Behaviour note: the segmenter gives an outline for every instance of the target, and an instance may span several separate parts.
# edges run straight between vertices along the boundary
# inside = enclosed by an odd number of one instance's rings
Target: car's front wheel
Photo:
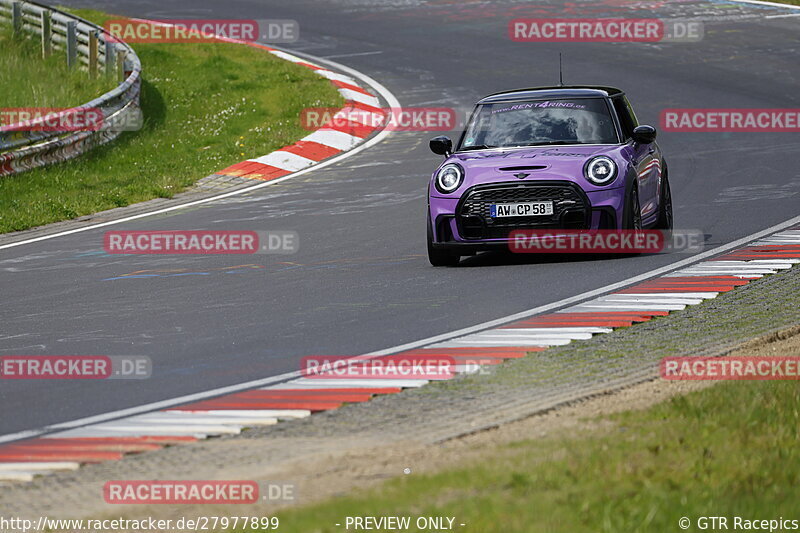
[[[458,255],[446,250],[436,249],[433,244],[433,232],[430,218],[428,218],[427,227],[427,248],[429,261],[432,266],[437,267],[457,266],[460,260],[460,255]]]
[[[665,163],[665,166],[661,185],[660,198],[659,215],[656,223],[653,229],[666,230],[672,230],[674,225],[673,218],[673,209],[670,186],[669,184],[667,168]]]
[[[624,214],[623,228],[629,230],[643,230],[642,222],[641,211],[639,200],[637,187],[634,185],[629,194],[628,199]]]

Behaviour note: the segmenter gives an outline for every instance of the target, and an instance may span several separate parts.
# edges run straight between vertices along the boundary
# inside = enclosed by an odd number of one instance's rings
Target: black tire
[[[669,184],[667,168],[665,164],[661,187],[661,202],[660,202],[658,218],[654,226],[654,229],[669,231],[673,229],[674,224],[672,198],[671,197],[671,189]]]
[[[627,203],[624,214],[623,228],[629,230],[642,230],[642,220],[637,187],[634,185],[629,194]]]
[[[435,267],[448,267],[457,266],[460,260],[460,256],[449,251],[434,248],[433,243],[433,233],[430,218],[428,218],[427,227],[427,246],[428,258],[431,265]]]

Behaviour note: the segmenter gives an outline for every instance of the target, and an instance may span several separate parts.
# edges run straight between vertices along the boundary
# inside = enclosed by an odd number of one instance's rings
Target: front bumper
[[[495,248],[508,250],[508,235],[511,231],[525,229],[621,229],[624,200],[624,187],[619,187],[598,191],[585,192],[577,184],[567,181],[538,181],[534,183],[499,183],[472,187],[464,191],[459,198],[431,197],[429,217],[433,224],[434,247],[461,251],[462,255]],[[516,217],[505,219],[492,219],[488,215],[490,203],[525,202],[530,201],[554,201],[554,212],[552,216]]]

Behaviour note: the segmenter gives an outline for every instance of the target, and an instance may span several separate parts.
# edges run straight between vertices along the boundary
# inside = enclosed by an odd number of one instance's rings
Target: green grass
[[[311,533],[342,531],[334,526],[348,516],[454,516],[465,532],[531,533],[540,532],[603,533],[680,531],[678,520],[685,516],[692,520],[690,531],[699,531],[696,519],[702,516],[718,516],[775,519],[781,516],[796,519],[800,483],[800,389],[795,382],[732,382],[677,398],[644,411],[634,411],[611,417],[612,427],[579,437],[553,437],[499,446],[485,461],[431,475],[413,475],[390,481],[378,489],[308,507],[280,511],[281,531]]]
[[[101,95],[114,87],[114,81],[101,76],[93,80],[85,71],[67,69],[65,55],[57,51],[46,59],[42,58],[41,43],[36,36],[28,33],[21,33],[19,38],[14,38],[10,26],[2,24],[0,28],[0,72],[5,73],[0,78],[0,108],[15,107],[71,107],[83,104]]]
[[[201,178],[244,159],[263,155],[291,143],[308,134],[300,125],[298,117],[304,107],[342,106],[342,98],[329,82],[308,69],[277,58],[264,51],[241,45],[215,43],[211,44],[137,44],[135,49],[143,64],[144,70],[141,101],[146,123],[141,131],[125,133],[113,142],[71,161],[0,179],[0,232],[11,232],[159,197],[170,197]],[[79,94],[62,94],[58,84],[50,84],[49,89],[60,98],[69,98],[68,105],[91,99]],[[79,15],[98,23],[110,17],[94,11],[73,10]]]

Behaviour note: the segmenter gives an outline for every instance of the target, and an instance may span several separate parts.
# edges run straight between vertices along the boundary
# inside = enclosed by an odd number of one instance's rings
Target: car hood
[[[589,157],[608,152],[617,146],[597,145],[571,145],[567,146],[551,146],[504,149],[493,149],[459,152],[453,155],[452,159],[456,160],[473,168],[488,168],[501,166],[551,164],[556,162],[574,160],[578,159],[584,161]]]
[[[464,183],[457,192],[476,185],[509,181],[514,182],[524,182],[536,180],[561,180],[579,183],[585,190],[604,189],[613,188],[624,181],[618,177],[612,186],[597,187],[586,180],[583,175],[583,167],[590,158],[599,155],[605,155],[614,159],[618,166],[618,173],[623,173],[626,168],[626,162],[630,157],[630,149],[628,145],[569,145],[503,149],[493,149],[459,152],[452,155],[443,163],[459,163],[465,170]]]

